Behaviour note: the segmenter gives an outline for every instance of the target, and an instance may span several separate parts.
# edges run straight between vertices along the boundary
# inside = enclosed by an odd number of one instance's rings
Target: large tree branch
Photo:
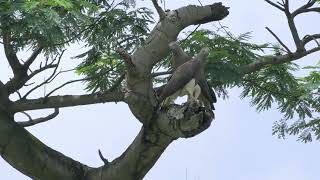
[[[303,57],[318,51],[320,51],[320,47],[316,47],[307,51],[299,52],[295,52],[291,54],[282,55],[278,56],[265,56],[258,60],[250,64],[240,67],[240,70],[241,74],[246,74],[258,71],[268,65],[274,65],[281,64],[297,60]]]
[[[134,67],[134,71],[128,71],[127,76],[127,89],[126,98],[130,108],[134,115],[143,123],[147,123],[152,118],[154,110],[158,103],[155,97],[152,84],[152,78],[151,71],[153,66],[164,58],[169,52],[169,48],[168,44],[173,41],[175,41],[179,33],[187,26],[197,24],[202,24],[223,19],[228,15],[228,8],[223,6],[220,2],[215,4],[204,6],[197,6],[191,5],[175,10],[167,12],[165,18],[158,23],[151,33],[150,37],[147,39],[145,44],[134,52],[131,57]]]
[[[33,110],[51,108],[58,108],[74,106],[83,105],[95,104],[99,103],[114,102],[119,102],[124,101],[124,94],[121,92],[108,92],[102,93],[98,92],[98,93],[83,95],[72,95],[56,96],[46,97],[48,98],[30,99],[24,100],[24,99],[16,101],[9,106],[9,111],[14,112],[20,112],[29,110]]]
[[[48,147],[31,134],[16,123],[14,122],[13,118],[3,111],[0,111],[0,155],[9,163],[13,165],[19,171],[33,179],[38,179],[55,180],[59,179],[78,180],[84,179],[86,173],[90,168]]]
[[[199,107],[197,104],[187,104],[183,105],[172,105],[168,107],[168,109],[159,111],[157,117],[151,126],[143,126],[136,138],[123,154],[118,158],[111,162],[109,162],[102,156],[105,165],[99,168],[91,169],[88,173],[88,179],[91,180],[141,180],[154,165],[160,157],[161,155],[173,140],[180,138],[187,138],[192,137],[202,132],[208,128],[212,122],[213,116],[212,112],[207,112]]]

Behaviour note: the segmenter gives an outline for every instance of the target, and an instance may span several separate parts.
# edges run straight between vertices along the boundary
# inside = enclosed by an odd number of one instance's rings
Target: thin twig
[[[269,0],[265,0],[266,2],[275,7],[282,11],[286,11],[285,10],[284,8],[280,6],[275,3],[273,3],[273,2]]]
[[[104,163],[106,165],[110,164],[109,163],[109,161],[105,158],[104,157],[101,152],[99,148],[98,153],[100,158]]]
[[[100,74],[96,74],[95,76],[83,78],[81,79],[73,80],[66,82],[63,84],[54,89],[47,94],[44,98],[48,98],[51,94],[65,86],[69,84],[83,81],[87,81],[93,79],[94,79],[107,73],[98,73]]]
[[[50,64],[43,67],[43,68],[50,65],[54,65],[55,67],[55,68],[49,78],[45,79],[43,82],[38,85],[34,87],[25,94],[22,98],[23,99],[24,99],[35,90],[44,85],[49,83],[51,79],[57,77],[55,76],[60,63],[63,55],[65,51],[61,51],[63,52],[59,55],[58,62],[55,64]],[[53,60],[52,63],[54,62]]]
[[[272,30],[267,27],[265,27],[269,33],[271,33],[277,40],[287,51],[288,53],[292,53],[290,50],[281,40]]]
[[[35,125],[41,123],[48,121],[56,117],[59,113],[59,108],[55,108],[53,113],[48,115],[48,116],[35,119],[32,119],[32,118],[29,114],[25,112],[20,112],[22,113],[28,117],[29,119],[29,121],[17,122],[17,123],[23,127],[27,127]]]
[[[190,38],[198,29],[201,25],[200,23],[198,26],[197,24],[197,26],[186,38],[179,42],[181,42],[182,43],[186,41],[188,38],[189,40],[189,36]]]

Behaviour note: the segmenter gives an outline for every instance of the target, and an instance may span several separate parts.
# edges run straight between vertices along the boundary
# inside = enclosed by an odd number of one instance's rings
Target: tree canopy
[[[282,119],[275,121],[273,128],[274,134],[281,138],[290,135],[295,135],[304,142],[320,139],[320,61],[310,66],[300,67],[295,61],[320,50],[320,34],[311,34],[301,35],[295,23],[295,18],[303,14],[320,12],[320,1],[310,0],[297,9],[290,8],[288,0],[280,2],[266,1],[273,7],[284,13],[296,48],[291,50],[271,29],[266,28],[278,42],[277,44],[266,43],[258,44],[250,42],[251,34],[246,32],[238,36],[234,35],[227,28],[219,23],[214,30],[198,28],[202,24],[220,20],[229,15],[228,8],[219,3],[201,6],[188,6],[175,10],[163,10],[156,0],[152,0],[155,10],[145,7],[135,7],[135,1],[83,0],[40,0],[14,0],[10,1],[0,1],[0,35],[6,58],[14,75],[8,82],[0,82],[0,155],[13,166],[29,177],[44,179],[97,179],[101,171],[106,178],[123,179],[130,177],[141,179],[153,165],[168,145],[177,138],[195,136],[209,127],[213,117],[211,112],[202,111],[203,115],[194,109],[184,110],[186,105],[174,105],[164,112],[158,112],[158,103],[154,88],[166,84],[168,75],[172,74],[172,56],[169,51],[168,44],[176,40],[187,54],[194,56],[206,47],[210,50],[206,65],[206,77],[220,99],[229,98],[228,91],[236,86],[242,90],[241,98],[250,98],[252,106],[261,112],[275,107],[284,115]],[[81,105],[121,101],[127,103],[135,117],[142,123],[143,127],[133,143],[123,155],[110,163],[99,153],[105,164],[102,168],[90,168],[50,149],[22,128],[51,120],[59,114],[59,108]],[[77,42],[87,49],[75,57],[82,61],[75,69],[60,69],[60,62],[66,49]],[[65,71],[73,71],[83,78],[69,80],[35,99],[28,98],[34,91],[54,81],[57,76],[62,76]],[[54,95],[60,90],[75,82],[85,82],[87,93],[79,96],[70,95],[62,96]],[[166,124],[171,117],[170,108],[175,111],[186,110],[183,122],[179,131]],[[26,111],[43,109],[54,108],[54,113],[42,118],[32,119]],[[29,84],[33,78],[46,71],[52,74],[42,82]],[[24,122],[15,122],[13,116],[19,112],[26,114],[31,120]],[[177,36],[181,31],[191,25],[199,25],[185,36]],[[29,162],[40,161],[45,170],[28,167]],[[113,171],[119,173],[132,164],[136,165],[135,169],[114,177]],[[17,53],[28,50],[32,52],[28,58],[19,57]],[[188,122],[203,119],[196,127]],[[9,98],[14,93],[19,95],[18,99]],[[307,73],[303,76],[296,74],[302,70]],[[24,157],[26,153],[31,153],[33,157]],[[22,88],[26,93],[20,94]],[[103,169],[109,167],[110,171]],[[40,59],[41,54],[44,58]]]

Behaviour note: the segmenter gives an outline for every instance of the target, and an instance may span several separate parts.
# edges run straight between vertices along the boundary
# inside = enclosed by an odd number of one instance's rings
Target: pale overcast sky
[[[280,140],[271,135],[273,122],[281,118],[279,112],[275,109],[266,112],[258,113],[250,105],[248,99],[243,100],[239,99],[239,89],[233,89],[228,100],[218,99],[216,106],[216,118],[209,129],[194,138],[178,140],[172,143],[144,179],[149,180],[270,180],[318,180],[320,176],[318,165],[320,161],[320,142],[314,142],[306,144],[296,141],[296,137],[291,137],[285,140]],[[141,125],[132,115],[126,105],[122,103],[105,104],[66,108],[62,109],[58,117],[46,123],[37,125],[27,129],[33,134],[49,146],[81,162],[95,167],[103,164],[98,155],[97,150],[101,149],[105,157],[112,160],[122,154],[137,134]],[[275,42],[272,36],[265,30],[265,26],[269,27],[286,42],[293,46],[284,15],[266,3],[262,0],[242,0],[240,1],[224,1],[223,3],[230,7],[230,15],[220,23],[230,27],[231,31],[236,34],[252,31],[253,41],[262,43],[267,42]],[[302,35],[309,33],[319,33],[320,26],[315,19],[320,17],[312,13],[298,19],[298,27]],[[0,180],[27,180],[30,179],[17,171],[0,158]],[[0,49],[0,78],[3,82],[10,77],[9,67],[3,60],[3,49]],[[197,0],[188,1],[176,0],[167,0],[166,9],[174,9],[189,4],[200,4]],[[64,59],[64,65],[69,67],[78,63],[77,60],[67,58],[81,51],[81,46],[77,45],[68,51]],[[61,94],[80,94],[84,92],[81,84],[66,87]],[[303,59],[298,62],[301,64],[311,64],[319,60],[319,53]],[[63,83],[67,78],[65,77],[57,80],[55,85]],[[208,0],[202,0],[202,4],[208,4],[213,2]],[[43,111],[32,113],[36,116],[42,115]],[[39,91],[34,97],[40,96],[44,92]],[[77,77],[69,73],[68,78],[77,78]],[[143,4],[150,4],[149,0],[144,0]],[[212,28],[212,24],[201,27]],[[24,118],[20,114],[18,118]]]

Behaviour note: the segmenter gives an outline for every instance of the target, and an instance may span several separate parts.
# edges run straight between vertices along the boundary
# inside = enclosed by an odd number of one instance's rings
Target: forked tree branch
[[[54,72],[55,73],[59,65],[64,52],[63,50],[59,55],[57,54],[55,58],[49,63],[48,62],[48,58],[46,61],[44,66],[43,67],[41,62],[38,70],[32,71],[28,76],[27,74],[23,76],[16,76],[5,84],[6,88],[7,89],[9,94],[11,94],[22,88],[28,81],[38,74],[48,69],[54,68],[55,69]],[[57,63],[55,63],[56,59],[58,59]],[[28,92],[27,94],[29,94]]]
[[[286,50],[288,53],[292,53],[290,50],[281,40],[274,32],[267,27],[266,28],[277,40]]]
[[[169,109],[182,113],[187,112],[182,118],[176,118],[177,125],[171,125],[170,120],[176,117],[169,112],[165,111],[159,113],[150,126],[143,126],[141,130],[135,139],[125,152],[117,159],[109,163],[108,167],[104,166],[97,168],[90,168],[62,155],[47,147],[31,135],[4,113],[0,112],[0,149],[3,157],[23,173],[34,179],[68,179],[73,180],[77,179],[98,180],[104,180],[108,179],[117,180],[141,180],[145,175],[153,166],[170,143],[175,139],[182,137],[189,137],[194,136],[209,127],[213,117],[213,113],[207,112],[197,105],[191,107],[186,110],[186,106],[169,107]],[[152,84],[152,76],[151,71],[153,66],[169,53],[168,43],[176,40],[177,36],[184,28],[193,24],[201,24],[222,19],[228,15],[228,8],[224,7],[220,2],[205,6],[188,6],[169,12],[170,17],[162,20],[152,32],[146,43],[135,51],[130,59],[136,71],[127,73],[127,81],[126,102],[130,101],[129,105],[132,111],[141,122],[146,122],[145,119],[149,115],[143,114],[139,115],[138,111],[142,111],[152,114],[154,111],[147,111],[153,108],[151,101],[155,101]],[[14,102],[9,107],[10,113],[18,112],[37,109],[67,107],[72,106],[108,102],[124,101],[124,93],[120,92],[106,92],[86,95],[74,96],[55,96],[31,100],[24,99]],[[36,162],[39,166],[33,167]]]
[[[166,12],[166,17],[159,23],[155,27],[151,32],[149,37],[144,45],[138,48],[131,56],[132,61],[135,66],[133,71],[127,73],[127,88],[126,99],[129,105],[130,109],[138,120],[144,124],[148,123],[153,116],[155,110],[158,104],[157,100],[155,96],[152,84],[152,76],[151,72],[154,65],[156,64],[169,54],[169,43],[176,40],[179,33],[186,27],[193,25],[197,25],[220,20],[224,18],[229,14],[228,7],[223,6],[222,3],[214,3],[214,4],[203,6],[196,6],[192,5],[180,8],[179,9]]]
[[[318,10],[315,10],[320,8],[310,8],[317,2],[314,0],[309,0],[309,2],[297,9],[292,13],[293,18],[294,17],[298,15],[303,13],[315,11],[315,12]]]

